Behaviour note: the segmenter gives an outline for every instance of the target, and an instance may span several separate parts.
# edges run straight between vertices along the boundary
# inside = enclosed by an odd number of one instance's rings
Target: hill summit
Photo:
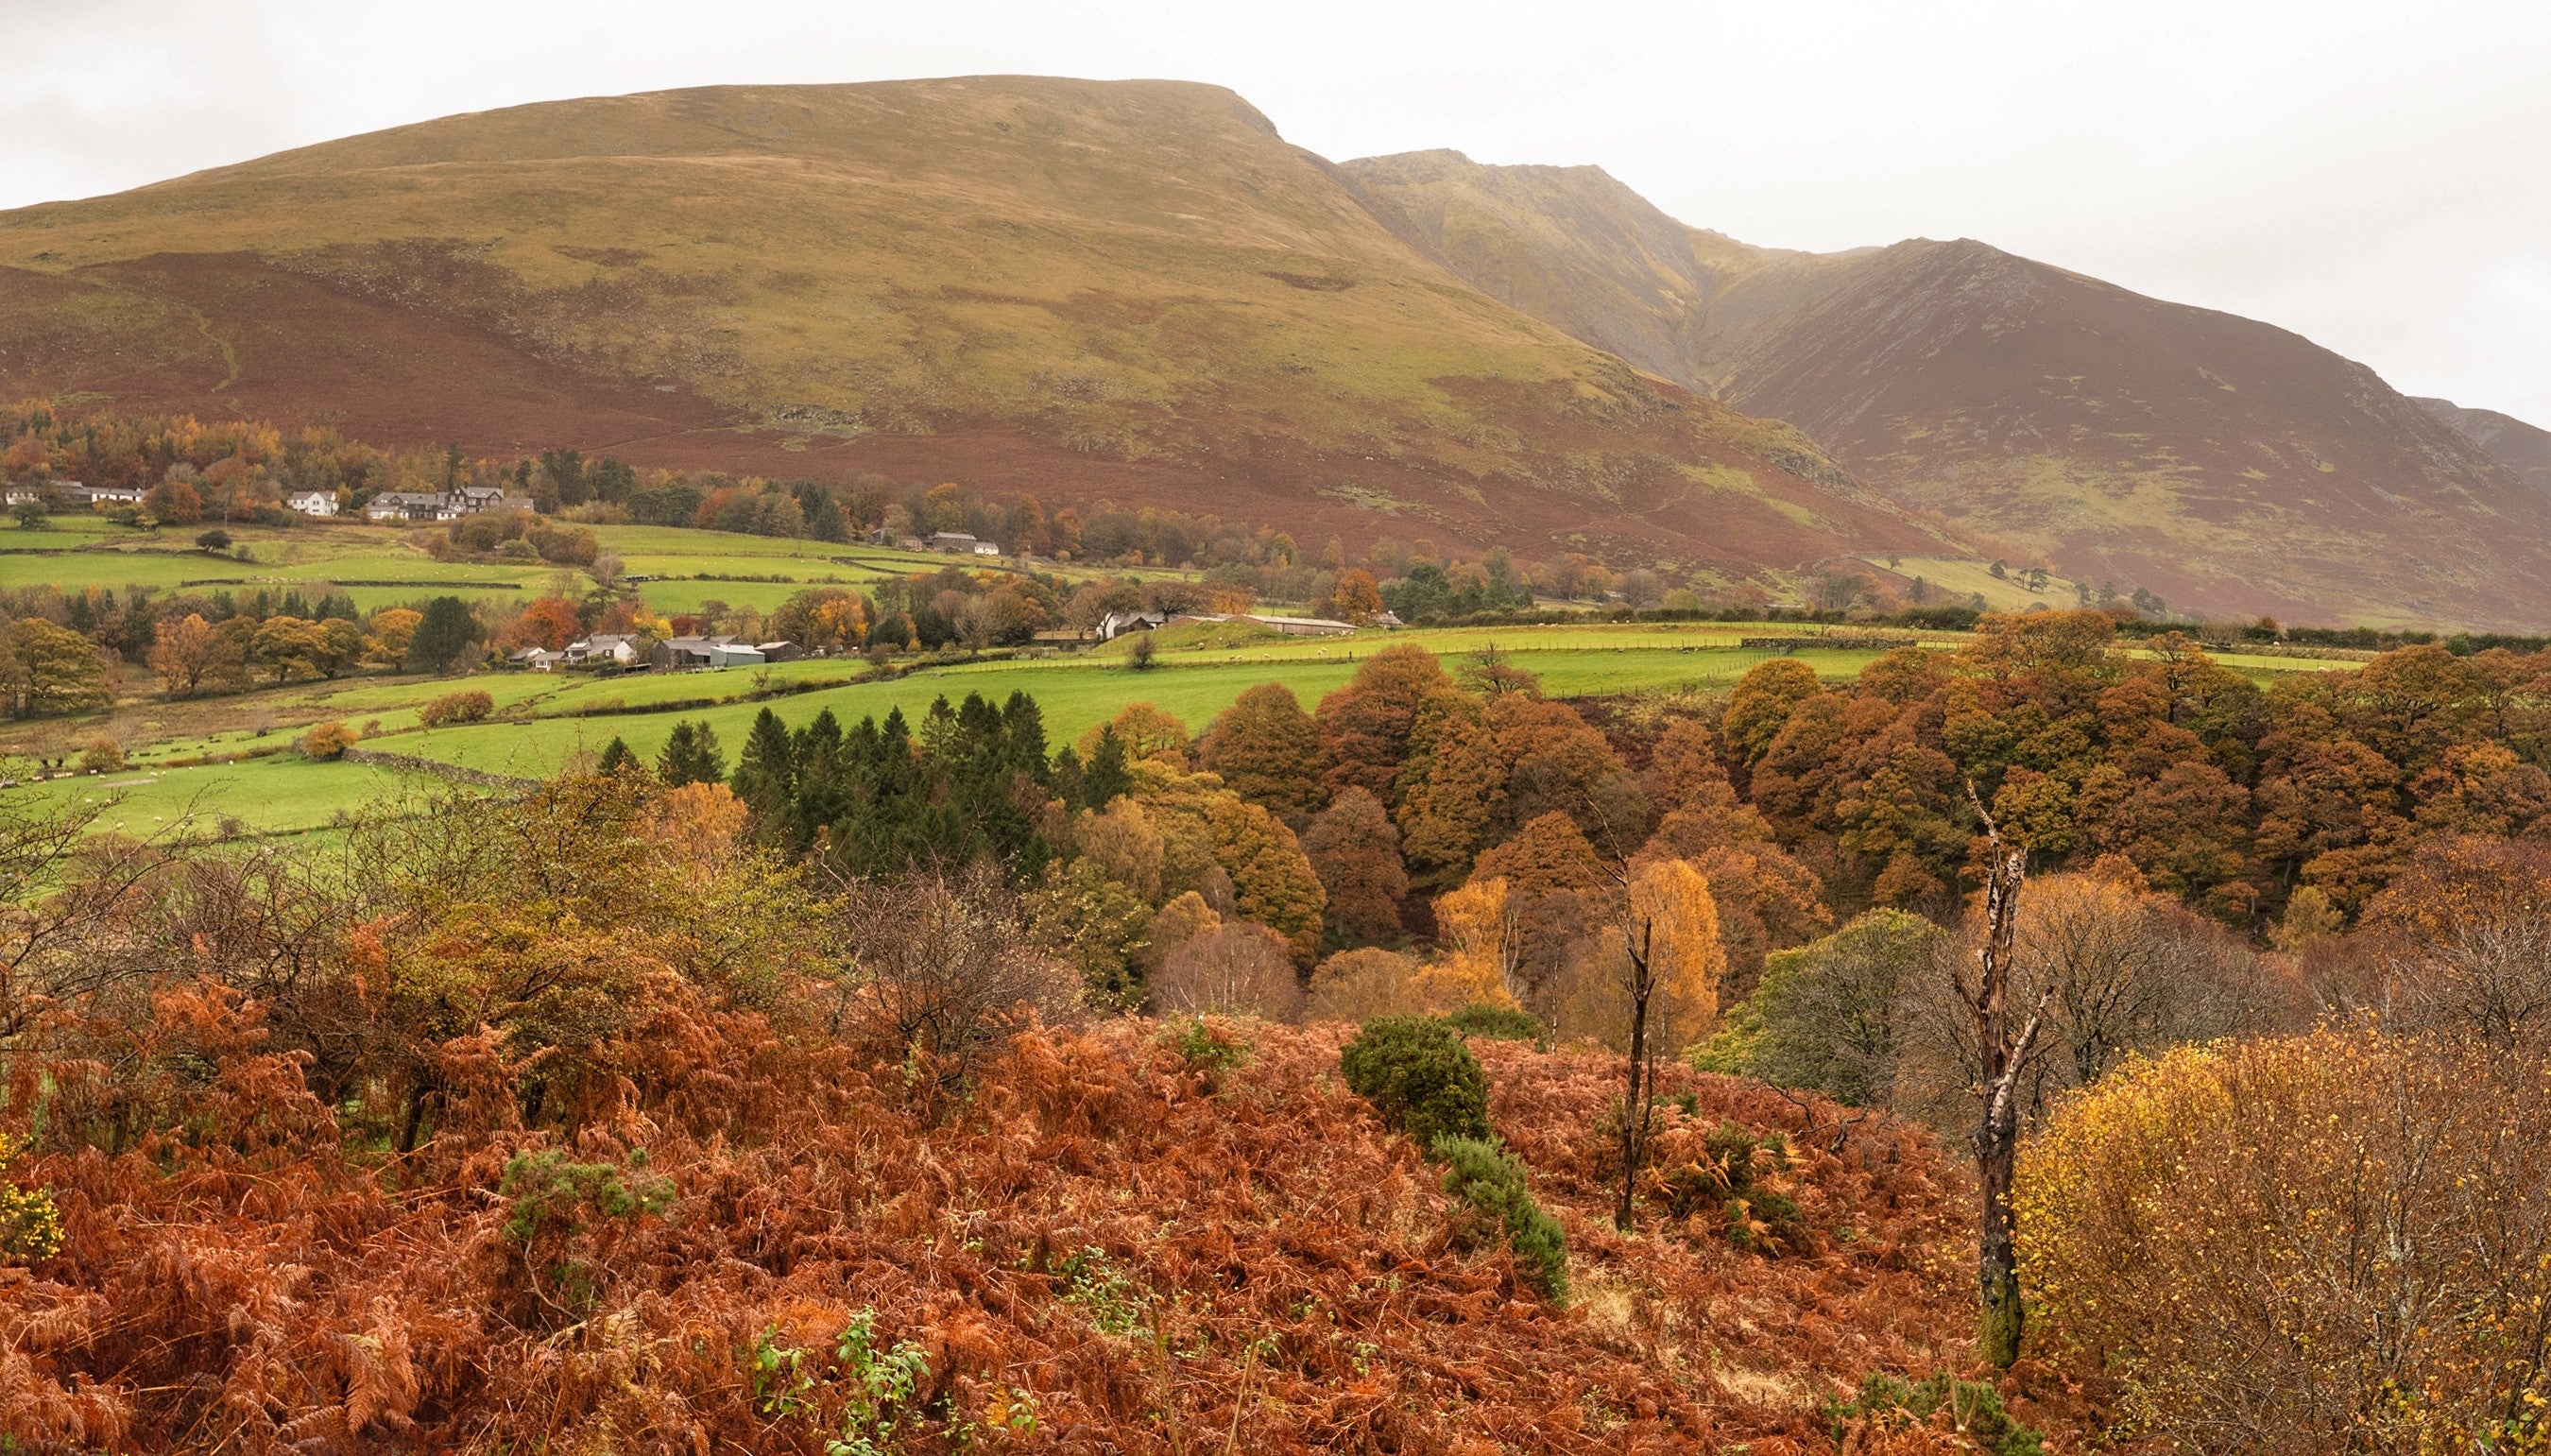
[[[982,77],[844,86],[724,87],[520,106],[334,142],[115,195],[0,215],[0,391],[109,396],[117,406],[323,421],[376,440],[502,450],[572,444],[648,462],[805,475],[867,470],[1071,498],[1201,506],[1284,525],[1304,537],[1434,536],[1545,553],[1563,547],[1741,578],[1840,552],[1936,545],[1939,536],[1867,491],[1795,430],[1752,420],[1480,294],[1378,222],[1336,167],[1282,141],[1266,118],[1228,90],[1184,83]]]

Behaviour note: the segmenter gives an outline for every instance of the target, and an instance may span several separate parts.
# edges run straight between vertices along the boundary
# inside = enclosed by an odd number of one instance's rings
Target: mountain
[[[2414,401],[2535,488],[2551,493],[2551,432],[2497,411],[2462,407],[2449,400],[2430,397],[2412,397]]]
[[[2507,465],[2359,364],[2268,324],[2159,300],[1971,241],[1918,241],[1829,256],[1757,249],[1676,222],[1596,167],[1484,167],[1453,152],[1351,160],[1342,167],[1400,236],[1489,295],[1749,413],[1794,423],[1875,488],[2012,558],[2040,558],[2073,578],[2150,588],[2180,607],[2342,621],[2445,621],[2537,629],[2551,619],[2551,513]]]
[[[0,393],[326,423],[371,441],[500,452],[568,444],[653,464],[834,477],[860,470],[1032,491],[1046,500],[1172,504],[1281,524],[1303,539],[1428,536],[1542,555],[1562,548],[1742,579],[1846,552],[1941,550],[1941,533],[1871,493],[1792,428],[1753,420],[1482,294],[1377,220],[1349,179],[1225,89],[1183,83],[988,77],[843,86],[722,87],[521,106],[342,140],[106,197],[0,212]]]

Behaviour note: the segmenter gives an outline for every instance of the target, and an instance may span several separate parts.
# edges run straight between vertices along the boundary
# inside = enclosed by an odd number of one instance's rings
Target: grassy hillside
[[[1845,550],[1920,546],[1927,538],[1797,437],[1662,383],[1467,286],[1375,220],[1331,165],[1293,147],[1231,92],[1183,83],[976,78],[838,87],[731,87],[526,106],[357,137],[108,197],[0,214],[1,390],[105,394],[123,408],[183,408],[323,421],[386,444],[457,440],[484,452],[567,443],[647,462],[824,475],[866,469],[1071,499],[1178,502],[1357,541],[1379,531],[1700,566],[1736,577]]]
[[[2534,488],[2551,493],[2551,432],[2498,411],[2463,407],[2449,400],[2418,396],[2412,401],[2446,424]]]
[[[1482,167],[1453,153],[1421,153],[1346,163],[1370,200],[1411,239],[1489,294],[1751,413],[1794,423],[1874,486],[1989,545],[1989,554],[2042,558],[2071,578],[2153,590],[2183,607],[2328,622],[2443,621],[2523,629],[2551,619],[2551,536],[2537,491],[2524,488],[2528,427],[2434,418],[2363,367],[2270,325],[2153,299],[1972,242],[1919,241],[1826,257],[1753,249],[1674,221],[1596,168]]]

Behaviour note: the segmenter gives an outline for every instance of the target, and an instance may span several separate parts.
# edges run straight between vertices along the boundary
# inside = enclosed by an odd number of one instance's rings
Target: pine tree
[[[1131,788],[1131,779],[1125,746],[1111,724],[1102,728],[1082,775],[1082,806],[1096,811]]]
[[[659,776],[668,787],[698,782],[719,782],[725,780],[725,762],[714,732],[705,721],[682,721],[674,726],[660,756],[657,767]]]
[[[772,710],[765,706],[756,719],[733,776],[732,786],[766,832],[774,831],[784,817],[796,790],[796,763],[794,745],[787,729]]]
[[[636,767],[638,762],[634,754],[620,737],[615,736],[603,749],[597,762],[596,771],[599,776],[612,777]]]

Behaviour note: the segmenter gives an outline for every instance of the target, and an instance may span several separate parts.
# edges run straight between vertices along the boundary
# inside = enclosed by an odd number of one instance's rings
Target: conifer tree
[[[668,787],[698,782],[721,782],[726,777],[723,755],[713,731],[705,721],[686,720],[674,726],[658,760],[658,775]]]

